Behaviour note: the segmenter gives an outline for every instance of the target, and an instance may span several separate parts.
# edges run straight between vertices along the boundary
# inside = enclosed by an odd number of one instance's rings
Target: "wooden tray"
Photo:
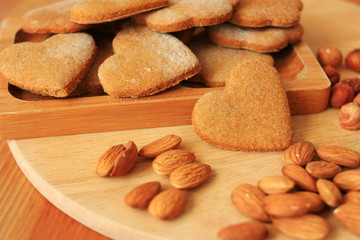
[[[0,138],[7,139],[15,139],[97,132],[153,127],[182,125],[191,123],[191,112],[196,101],[205,93],[215,88],[196,87],[183,83],[156,95],[137,99],[124,98],[120,99],[111,98],[106,95],[94,95],[61,99],[57,99],[40,97],[17,88],[0,79]],[[287,92],[292,115],[317,113],[322,111],[327,107],[330,90],[330,83],[308,46],[303,41],[293,45],[291,45],[278,54],[274,55],[275,61],[275,66],[278,70],[283,81]],[[18,18],[5,20],[1,26],[0,39],[0,50],[14,43],[14,39],[20,28],[22,21]]]
[[[47,199],[64,212],[83,224],[111,238],[131,240],[160,239],[185,240],[216,240],[219,229],[228,225],[252,220],[236,210],[231,201],[231,193],[241,182],[256,185],[258,180],[268,175],[281,175],[281,169],[284,165],[282,158],[282,151],[276,152],[247,152],[220,150],[204,142],[195,134],[191,125],[129,130],[112,132],[29,139],[9,140],[9,146],[18,164],[28,179]],[[148,181],[160,181],[163,189],[171,188],[167,177],[158,175],[152,170],[151,161],[139,158],[134,168],[125,176],[114,178],[103,178],[96,175],[95,170],[97,159],[110,146],[132,140],[140,148],[146,144],[169,133],[180,135],[183,140],[179,147],[195,153],[197,160],[211,165],[213,172],[211,177],[205,183],[194,189],[187,190],[188,202],[182,214],[177,218],[171,221],[162,221],[152,216],[145,210],[136,210],[125,205],[123,200],[125,195],[134,187]],[[329,109],[317,114],[292,116],[294,131],[294,141],[304,140],[311,141],[316,147],[332,145],[344,146],[360,152],[359,131],[349,131],[341,128],[338,123],[338,109]],[[321,213],[328,221],[331,227],[331,232],[327,240],[336,240],[340,239],[355,240],[360,238],[344,228],[334,216],[330,207]],[[290,239],[278,231],[270,224],[265,224],[269,230],[268,240]]]

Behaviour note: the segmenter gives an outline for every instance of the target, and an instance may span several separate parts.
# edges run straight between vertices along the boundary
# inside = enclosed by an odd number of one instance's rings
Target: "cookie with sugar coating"
[[[165,32],[175,32],[194,27],[197,27],[215,25],[227,21],[232,16],[234,4],[238,2],[234,0],[169,0],[169,6],[162,9],[139,15],[133,17],[137,23],[145,24],[154,31]]]
[[[113,49],[115,54],[104,61],[100,66],[98,72],[99,78],[105,92],[112,97],[131,97],[136,98],[155,94],[177,84],[181,81],[191,77],[200,71],[200,66],[198,60],[191,50],[178,39],[170,34],[166,34],[153,31],[143,25],[134,24],[126,27],[117,34],[113,41]]]
[[[23,21],[22,28],[24,32],[33,33],[67,33],[80,31],[86,29],[90,27],[90,25],[84,24],[79,24],[74,22],[70,20],[70,11],[72,7],[82,0],[66,0],[60,2],[33,9],[26,12],[23,16]]]
[[[293,27],[283,28],[276,27],[254,28],[241,27],[227,23],[223,23],[218,25],[207,28],[209,38],[214,42],[222,46],[234,48],[241,48],[251,50],[258,52],[266,53],[273,52],[277,52],[284,48],[290,43],[296,43],[302,38],[303,34],[303,29],[300,24]]]
[[[247,27],[261,27],[270,26],[285,27],[294,26],[298,24],[300,20],[301,11],[303,7],[301,0],[240,0],[236,7],[232,16],[229,22],[240,26]]]
[[[194,37],[189,43],[189,47],[194,53],[198,57],[201,67],[200,73],[189,79],[189,81],[204,83],[203,84],[210,87],[221,87],[225,86],[226,80],[229,75],[231,71],[240,61],[253,60],[257,60],[273,65],[274,61],[273,57],[269,54],[265,54],[259,53],[252,51],[241,49],[226,48],[213,43],[208,39],[205,33],[201,33]]]
[[[223,149],[248,151],[274,151],[286,149],[291,144],[292,132],[291,116],[286,93],[277,71],[273,66],[256,60],[240,62],[232,71],[228,78],[224,90],[216,90],[208,92],[202,96],[194,106],[192,116],[192,124],[197,135],[206,142]]]
[[[100,0],[83,0],[74,6],[71,10],[71,20],[78,23],[83,24],[110,22],[117,20],[122,19],[141,13],[160,8],[168,5],[168,0]]]
[[[57,34],[49,38],[42,42],[25,42],[12,45],[3,50],[0,54],[0,77],[12,84],[22,89],[38,94],[46,96],[63,97],[69,96],[86,74],[93,63],[96,53],[96,46],[93,38],[89,34],[83,33],[69,33],[65,34]]]

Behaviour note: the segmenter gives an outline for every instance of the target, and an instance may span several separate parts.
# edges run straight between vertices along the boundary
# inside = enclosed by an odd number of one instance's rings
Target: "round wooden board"
[[[28,178],[40,192],[56,206],[69,215],[92,229],[112,238],[121,239],[216,239],[218,230],[224,226],[250,220],[235,209],[231,201],[230,196],[234,188],[241,183],[256,184],[258,180],[265,176],[281,174],[281,169],[284,164],[282,160],[282,152],[245,152],[221,150],[204,142],[195,134],[191,125],[184,126],[131,130],[102,133],[18,140],[12,140],[8,142],[11,150],[18,164]],[[211,178],[196,189],[187,190],[188,201],[184,211],[177,219],[170,221],[163,221],[152,216],[145,210],[136,210],[126,206],[123,201],[124,196],[134,187],[148,181],[161,181],[163,190],[171,187],[166,176],[159,176],[152,169],[150,160],[139,158],[134,169],[125,176],[114,178],[103,178],[96,175],[95,168],[99,156],[111,146],[131,140],[135,142],[139,148],[169,133],[181,136],[183,140],[179,148],[194,152],[199,162],[203,162],[211,165],[213,170]],[[292,117],[294,132],[294,141],[305,140],[310,141],[317,147],[329,145],[340,145],[360,152],[359,131],[350,131],[342,129],[338,122],[338,109],[329,109],[319,114],[296,116]],[[328,219],[332,230],[328,239],[359,239],[355,235],[344,229],[332,214],[332,208],[321,214]],[[269,239],[282,239],[287,238],[275,229],[271,224],[267,224],[269,231]]]

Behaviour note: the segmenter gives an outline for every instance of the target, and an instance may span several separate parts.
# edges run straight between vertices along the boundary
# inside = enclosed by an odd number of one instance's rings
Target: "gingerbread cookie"
[[[113,40],[113,47],[115,54],[103,62],[99,68],[98,72],[100,81],[106,93],[113,97],[131,97],[135,98],[154,94],[166,89],[177,84],[183,80],[189,78],[199,72],[200,66],[197,57],[182,42],[172,35],[155,32],[142,25],[130,25],[121,30]]]
[[[298,24],[300,19],[300,14],[304,4],[299,0],[240,0],[235,9],[233,15],[229,21],[230,22],[237,25],[247,27],[262,27],[269,26],[286,27],[293,26]]]
[[[169,0],[169,6],[165,8],[151,12],[139,15],[134,17],[135,21],[139,23],[145,24],[150,28],[156,31],[163,32],[175,32],[194,27],[215,25],[227,21],[232,16],[233,6],[237,1],[223,0]]]
[[[211,42],[203,32],[194,37],[190,42],[189,47],[199,59],[201,69],[200,73],[188,80],[191,81],[200,82],[207,86],[212,87],[221,87],[225,86],[226,80],[231,71],[240,61],[249,60],[258,60],[272,65],[274,64],[274,60],[270,54],[263,54],[252,51],[240,49],[235,49],[222,47]]]
[[[53,36],[42,42],[25,42],[12,45],[8,47],[0,53],[0,77],[12,84],[18,87],[31,92],[47,96],[62,97],[68,96],[77,86],[81,80],[85,76],[92,64],[96,54],[96,46],[94,40],[89,34],[83,33],[70,33],[66,34],[58,34]]]
[[[294,43],[298,41],[302,38],[303,33],[303,29],[300,24],[293,27],[285,28],[272,27],[260,28],[249,28],[241,27],[227,23],[222,24],[218,25],[207,28],[208,34],[210,39],[214,42],[220,45],[227,47],[248,49],[253,51],[266,53],[271,52],[275,52],[279,51],[290,43]]]
[[[211,91],[203,95],[194,106],[192,117],[192,123],[195,131],[201,139],[220,148],[233,150],[254,151],[269,151],[282,150],[286,148],[291,144],[292,132],[291,116],[286,93],[277,71],[273,66],[254,60],[240,62],[232,71],[228,78],[224,90],[217,90]]]
[[[90,27],[89,25],[85,25],[76,23],[70,20],[70,11],[72,7],[82,0],[67,0],[56,3],[42,7],[31,10],[27,12],[23,15],[23,23],[22,27],[23,31],[30,33],[67,33],[80,31]]]
[[[152,10],[163,7],[168,5],[168,0],[101,0],[103,1],[95,0],[83,0],[71,9],[71,20],[78,23],[85,24],[96,23],[111,22],[117,20],[126,18],[134,15]]]

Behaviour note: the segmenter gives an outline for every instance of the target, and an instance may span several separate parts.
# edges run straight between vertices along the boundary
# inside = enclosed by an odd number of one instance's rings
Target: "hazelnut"
[[[328,46],[326,47],[322,47],[318,49],[317,54],[317,58],[321,66],[331,65],[331,66],[335,67],[335,68],[340,66],[342,62],[342,54],[339,49],[335,47]]]
[[[348,54],[345,59],[345,62],[348,67],[353,70],[357,72],[360,72],[360,49],[355,49],[349,53]]]
[[[342,106],[339,111],[339,120],[340,126],[346,129],[351,130],[355,130],[360,129],[360,107],[355,103],[353,101]]]
[[[332,86],[338,82],[339,82],[340,76],[340,74],[338,70],[332,66],[331,65],[327,65],[323,67],[323,69],[325,73],[329,79],[331,83]]]
[[[353,88],[355,93],[356,94],[360,92],[360,78],[345,78],[347,79],[343,79],[340,83],[342,84],[346,84]]]
[[[353,100],[353,102],[360,106],[360,93],[358,93]]]
[[[352,101],[354,97],[354,92],[353,88],[348,85],[339,83],[337,83],[332,87],[331,92],[330,105],[335,108],[339,108],[343,105]]]

